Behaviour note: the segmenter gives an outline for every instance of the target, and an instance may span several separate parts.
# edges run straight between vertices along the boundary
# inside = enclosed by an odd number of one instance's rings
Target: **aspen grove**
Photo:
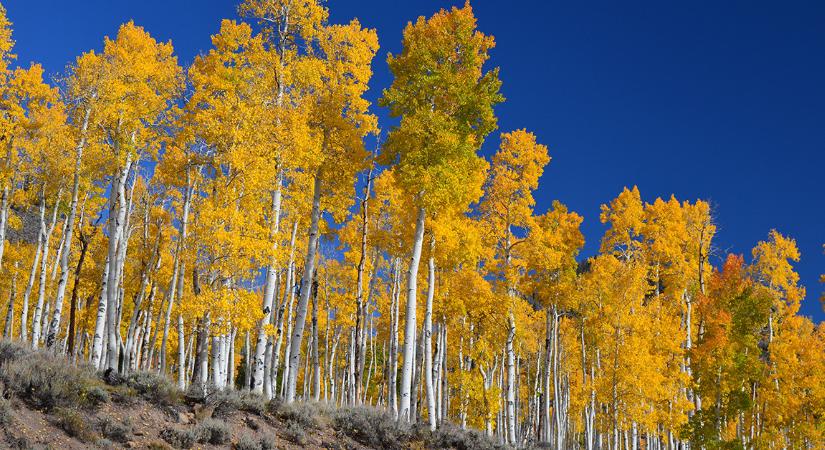
[[[11,22],[0,5],[0,303],[5,309],[3,338],[66,355],[75,364],[88,364],[107,374],[152,371],[167,375],[183,390],[248,390],[272,400],[381,407],[398,419],[434,429],[448,423],[479,429],[512,447],[543,443],[558,449],[825,448],[825,329],[797,313],[806,293],[793,266],[801,256],[794,240],[772,229],[749,255],[724,255],[716,244],[713,211],[707,202],[644,198],[637,188],[626,188],[600,210],[606,230],[597,256],[582,258],[582,217],[557,200],[548,211],[536,211],[534,192],[552,159],[541,139],[523,128],[498,134],[495,106],[503,101],[498,68],[487,67],[495,39],[479,30],[470,3],[409,22],[404,31],[402,52],[386,57],[393,79],[376,106],[365,99],[379,47],[377,33],[358,22],[330,23],[327,6],[319,0],[244,0],[238,7],[240,20],[223,20],[207,49],[188,67],[181,67],[171,42],[159,42],[137,24],[128,22],[98,50],[79,55],[56,82],[48,82],[40,65],[16,66]],[[381,132],[373,108],[386,107],[396,124]],[[501,143],[492,158],[482,157],[480,147],[490,137]]]

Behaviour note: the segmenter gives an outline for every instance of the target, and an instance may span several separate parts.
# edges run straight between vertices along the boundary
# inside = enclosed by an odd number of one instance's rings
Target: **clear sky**
[[[716,265],[726,252],[745,254],[773,228],[796,239],[803,256],[798,268],[808,293],[801,312],[819,321],[825,318],[818,300],[823,288],[817,279],[825,270],[825,179],[825,24],[825,1],[570,2],[477,0],[472,3],[482,31],[497,37],[491,65],[500,66],[506,102],[497,108],[501,132],[526,127],[550,148],[552,159],[537,194],[539,213],[557,198],[584,216],[585,257],[596,253],[604,227],[598,222],[599,206],[615,197],[624,186],[638,185],[646,201],[675,194],[681,200],[707,199],[714,205],[718,224]],[[171,40],[183,64],[210,47],[210,35],[218,31],[220,18],[235,18],[236,0],[75,0],[1,0],[13,22],[19,63],[41,62],[49,74],[56,75],[81,52],[102,47],[103,35],[115,36],[119,24],[132,18],[159,40]],[[414,1],[342,0],[328,2],[333,23],[355,18],[378,31],[381,45],[370,96],[374,100],[391,80],[385,61],[386,52],[399,52],[402,28],[409,20],[464,1]],[[484,154],[494,153],[499,141],[497,132],[485,143]],[[387,129],[386,111],[376,107],[383,128]]]

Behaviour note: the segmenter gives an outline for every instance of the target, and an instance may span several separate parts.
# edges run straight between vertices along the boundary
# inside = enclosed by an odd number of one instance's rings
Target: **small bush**
[[[260,439],[260,449],[263,450],[274,450],[276,447],[275,442],[273,438],[269,436],[262,436]]]
[[[9,446],[10,449],[25,450],[29,450],[33,448],[29,441],[27,437],[22,435],[20,436],[15,436],[7,437],[6,442]]]
[[[4,397],[0,396],[0,427],[5,428],[12,424],[13,420],[13,411],[12,406],[10,401]]]
[[[30,349],[18,343],[6,340],[0,340],[0,368],[7,363],[15,361],[32,352]]]
[[[478,449],[481,450],[493,450],[502,448],[481,432],[473,429],[462,429],[452,424],[446,423],[431,433],[428,440],[428,448],[439,449],[472,450]]]
[[[218,391],[210,384],[205,385],[207,386],[202,386],[198,383],[192,383],[185,389],[184,396],[188,402],[204,402],[210,397],[214,395]]]
[[[336,430],[365,445],[378,448],[395,449],[403,448],[404,444],[411,439],[411,431],[409,425],[402,422],[397,422],[388,412],[370,407],[348,407],[337,410],[334,415],[333,426]]]
[[[284,434],[287,439],[292,442],[299,445],[306,445],[307,439],[304,429],[301,424],[295,421],[287,422]]]
[[[24,358],[9,360],[2,371],[2,376],[9,390],[25,401],[35,407],[48,410],[57,407],[82,406],[86,407],[95,406],[105,401],[108,397],[92,370],[85,366],[77,367],[67,363],[64,358],[46,353],[33,353]]]
[[[276,418],[285,423],[292,422],[296,422],[304,428],[316,429],[320,427],[320,423],[319,419],[320,413],[320,406],[313,403],[309,403],[297,402],[289,404],[284,403],[278,400],[271,400],[268,406],[268,411]]]
[[[116,421],[108,417],[103,417],[98,422],[98,428],[104,437],[118,443],[127,443],[132,432],[132,427],[128,419],[122,422]]]
[[[195,444],[196,440],[195,433],[191,430],[185,430],[168,427],[161,430],[160,437],[166,442],[176,449],[190,449]]]
[[[60,408],[55,411],[56,421],[59,427],[65,431],[68,435],[76,438],[83,442],[94,442],[96,439],[94,432],[89,429],[85,420],[80,413],[73,409],[65,408]]]
[[[214,415],[218,417],[226,417],[237,411],[243,411],[258,415],[263,415],[266,410],[266,402],[263,396],[249,392],[231,390],[217,391],[208,401],[214,406]]]
[[[97,385],[93,385],[88,388],[86,393],[86,397],[88,402],[92,405],[98,405],[107,402],[109,399],[109,392],[101,386]]]
[[[174,383],[169,380],[166,376],[152,372],[142,371],[129,374],[126,379],[126,385],[136,391],[140,396],[154,404],[168,406],[178,404],[181,398],[181,392]]]
[[[243,435],[234,446],[234,450],[260,450],[261,446],[259,441],[253,437],[249,435]]]
[[[208,419],[197,425],[194,432],[197,442],[202,443],[209,443],[215,445],[219,445],[224,444],[231,439],[231,431],[228,425],[222,421],[214,419]]]

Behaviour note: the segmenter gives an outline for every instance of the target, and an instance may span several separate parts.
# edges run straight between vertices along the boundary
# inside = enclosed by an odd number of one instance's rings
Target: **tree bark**
[[[125,238],[125,223],[127,211],[126,198],[126,181],[132,165],[131,155],[127,154],[126,163],[112,179],[112,187],[109,198],[109,215],[108,222],[109,236],[108,255],[109,263],[107,297],[107,352],[106,369],[119,370],[118,366],[120,345],[119,338],[118,308],[121,270],[120,240]]]
[[[43,252],[40,263],[41,265],[40,270],[38,302],[37,302],[33,316],[32,331],[32,348],[39,348],[42,328],[42,320],[46,286],[47,280],[47,270],[50,239],[56,224],[58,208],[60,200],[59,192],[53,209],[51,221],[47,229],[41,228],[43,235]]]
[[[355,402],[359,402],[361,397],[362,381],[364,362],[364,337],[363,327],[365,319],[363,287],[367,254],[368,222],[368,215],[369,199],[372,180],[373,166],[371,166],[367,174],[367,178],[361,205],[361,252],[357,268],[356,293],[356,319],[355,324],[356,334],[354,380],[354,388],[353,397]]]
[[[24,294],[21,315],[21,340],[25,343],[28,339],[28,320],[29,300],[33,288],[42,251],[45,226],[45,199],[41,197],[40,208],[40,230],[38,233],[38,240],[33,260],[27,285]]]
[[[399,419],[408,422],[412,421],[411,412],[411,393],[414,364],[416,337],[416,308],[417,278],[424,234],[425,211],[423,207],[419,207],[418,214],[413,242],[413,246],[407,278],[407,299],[405,325],[404,357],[403,361],[399,413]]]
[[[278,269],[277,264],[278,235],[279,229],[281,202],[281,190],[282,170],[279,168],[276,180],[277,185],[272,195],[272,211],[270,235],[273,253],[266,274],[266,281],[263,300],[263,316],[258,325],[258,332],[253,363],[251,385],[253,391],[259,394],[263,393],[263,383],[265,375],[265,366],[264,355],[270,338],[266,333],[266,325],[270,324],[273,305],[273,299],[276,294],[275,290],[277,273]]]
[[[435,262],[434,258],[435,240],[434,235],[431,235],[430,246],[430,251],[428,263],[428,289],[423,329],[424,364],[425,384],[429,424],[430,430],[435,430],[437,423],[437,412],[433,382],[432,329],[432,316],[435,282]]]
[[[88,105],[85,110],[80,132],[80,138],[75,150],[75,166],[73,176],[72,196],[63,239],[64,245],[60,259],[60,276],[57,287],[54,313],[49,328],[46,340],[46,346],[50,348],[53,344],[59,331],[61,319],[62,310],[69,273],[69,265],[71,245],[71,240],[74,230],[75,220],[78,204],[80,177],[83,153],[86,142],[87,132],[91,110]]]
[[[79,234],[80,246],[80,253],[74,275],[74,281],[72,290],[69,317],[69,324],[67,333],[68,339],[67,348],[73,358],[75,350],[74,344],[75,340],[76,316],[78,291],[83,264],[89,248],[89,239],[81,230]],[[82,228],[84,214],[81,212],[80,227]]]
[[[322,172],[319,168],[315,175],[311,219],[308,244],[300,293],[296,313],[296,319],[290,344],[289,371],[285,399],[286,403],[292,403],[295,399],[302,340],[306,319],[312,279],[315,265],[315,254],[319,236],[320,204],[322,181]]]

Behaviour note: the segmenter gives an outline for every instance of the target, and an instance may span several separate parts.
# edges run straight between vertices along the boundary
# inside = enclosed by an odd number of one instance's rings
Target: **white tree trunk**
[[[104,335],[106,327],[108,299],[108,285],[109,263],[108,256],[103,267],[103,275],[101,285],[101,292],[98,305],[94,336],[93,337],[91,357],[91,363],[93,367],[100,368],[102,363]]]
[[[185,189],[183,209],[181,223],[181,232],[179,237],[178,250],[180,258],[177,258],[177,269],[178,277],[176,281],[177,297],[177,301],[181,303],[184,291],[185,269],[185,262],[183,256],[186,249],[186,241],[188,234],[188,227],[192,198],[194,193],[195,185],[190,174],[192,169],[187,167],[187,184]],[[178,385],[179,389],[185,389],[186,383],[186,357],[185,348],[183,345],[185,333],[184,322],[181,312],[178,313],[178,333],[179,337],[178,354]],[[168,328],[169,316],[167,315],[164,333],[168,334]],[[164,336],[164,347],[165,349],[166,336]],[[170,308],[172,303],[170,298]]]
[[[515,380],[516,376],[515,365],[514,342],[515,332],[515,321],[512,310],[508,317],[508,331],[505,350],[506,352],[506,369],[507,373],[506,388],[506,435],[507,443],[511,445],[516,445],[515,426],[516,421],[515,414]]]
[[[313,191],[313,198],[309,236],[307,251],[302,279],[300,294],[296,311],[296,320],[290,344],[289,371],[285,399],[286,403],[292,403],[295,398],[302,339],[306,320],[309,298],[311,291],[311,285],[315,267],[315,255],[319,236],[320,202],[322,182],[321,177],[321,170],[319,169],[315,176]]]
[[[291,313],[294,294],[293,277],[294,271],[295,245],[297,234],[298,221],[296,219],[293,224],[290,241],[290,254],[287,267],[283,299],[277,317],[275,344],[273,350],[271,365],[272,375],[271,387],[272,391],[271,395],[274,396],[277,391],[277,373],[280,366],[280,352],[284,339],[284,325],[287,314],[289,314],[290,320],[286,325],[291,327]],[[285,378],[282,378],[281,388],[285,385]],[[283,375],[286,376],[286,369]],[[289,308],[288,312],[285,308]]]
[[[15,270],[12,277],[7,313],[6,317],[3,337],[6,339],[13,339],[14,305],[17,293],[17,270],[19,267],[19,261],[15,261],[14,264]]]
[[[63,245],[60,258],[60,276],[57,287],[54,314],[50,324],[46,340],[46,346],[51,347],[56,339],[60,326],[62,310],[68,278],[70,270],[69,265],[71,245],[71,239],[73,234],[78,202],[79,190],[79,182],[83,153],[86,142],[86,137],[91,109],[88,105],[85,110],[84,117],[80,132],[80,138],[75,151],[75,165],[73,177],[72,197],[64,234]]]
[[[361,253],[357,267],[356,294],[356,313],[355,328],[356,332],[355,341],[355,353],[353,373],[354,373],[352,398],[354,403],[360,402],[365,356],[365,337],[364,328],[366,317],[364,299],[364,276],[367,256],[368,220],[369,202],[370,190],[372,181],[373,167],[371,166],[367,174],[366,184],[364,190],[364,195],[361,202],[361,244],[360,249]]]
[[[219,389],[219,390],[223,388],[221,381],[221,364],[220,360],[221,348],[221,338],[216,335],[212,337],[211,351],[212,349],[212,381],[215,388]]]
[[[38,232],[38,240],[26,288],[24,293],[22,310],[21,315],[21,340],[25,343],[28,339],[28,313],[30,296],[33,288],[42,251],[43,241],[43,231],[45,228],[45,203],[41,200],[40,209],[40,232]]]
[[[163,328],[162,337],[159,350],[159,361],[158,365],[160,372],[165,373],[166,369],[167,355],[167,343],[168,339],[172,308],[175,301],[176,289],[178,282],[178,278],[183,277],[184,274],[179,273],[181,266],[179,260],[181,257],[180,245],[176,249],[173,264],[173,269],[172,278],[165,296],[167,301],[165,313],[163,312],[162,303],[160,308],[158,318],[159,322],[157,327],[160,327],[160,314],[163,314]]]
[[[119,350],[120,346],[119,337],[118,307],[120,291],[121,271],[120,239],[125,239],[125,223],[127,210],[126,197],[126,182],[131,166],[131,155],[127,155],[126,163],[112,179],[112,188],[109,198],[109,216],[108,220],[109,238],[108,252],[109,264],[107,296],[107,348],[106,369],[118,370]]]
[[[424,348],[424,364],[425,384],[428,412],[429,426],[431,430],[435,430],[437,423],[437,412],[433,382],[432,329],[432,316],[435,282],[435,267],[434,256],[435,238],[431,235],[430,252],[428,263],[428,290],[423,328]]]
[[[398,415],[397,381],[398,361],[398,332],[400,289],[400,258],[395,257],[393,260],[393,281],[390,320],[390,337],[389,366],[388,401],[393,417],[397,419]]]
[[[41,228],[41,233],[43,233],[43,252],[41,260],[38,301],[33,315],[32,332],[32,348],[38,348],[39,346],[42,328],[42,320],[47,278],[47,271],[50,239],[55,227],[56,223],[60,195],[59,193],[53,209],[51,221],[47,229]]]
[[[402,370],[399,413],[398,419],[409,422],[411,421],[411,395],[415,353],[416,337],[416,313],[417,305],[416,300],[418,271],[424,235],[424,226],[426,215],[423,207],[419,207],[414,237],[413,246],[407,278],[407,298],[405,326],[404,356]]]
[[[272,196],[272,211],[270,237],[272,244],[273,255],[267,268],[263,302],[263,316],[259,323],[252,370],[252,391],[259,394],[263,393],[263,383],[265,375],[265,363],[264,356],[270,338],[267,336],[265,326],[271,322],[273,300],[276,294],[277,262],[276,252],[278,248],[281,201],[281,186],[282,172],[279,168],[277,178],[277,184]]]

